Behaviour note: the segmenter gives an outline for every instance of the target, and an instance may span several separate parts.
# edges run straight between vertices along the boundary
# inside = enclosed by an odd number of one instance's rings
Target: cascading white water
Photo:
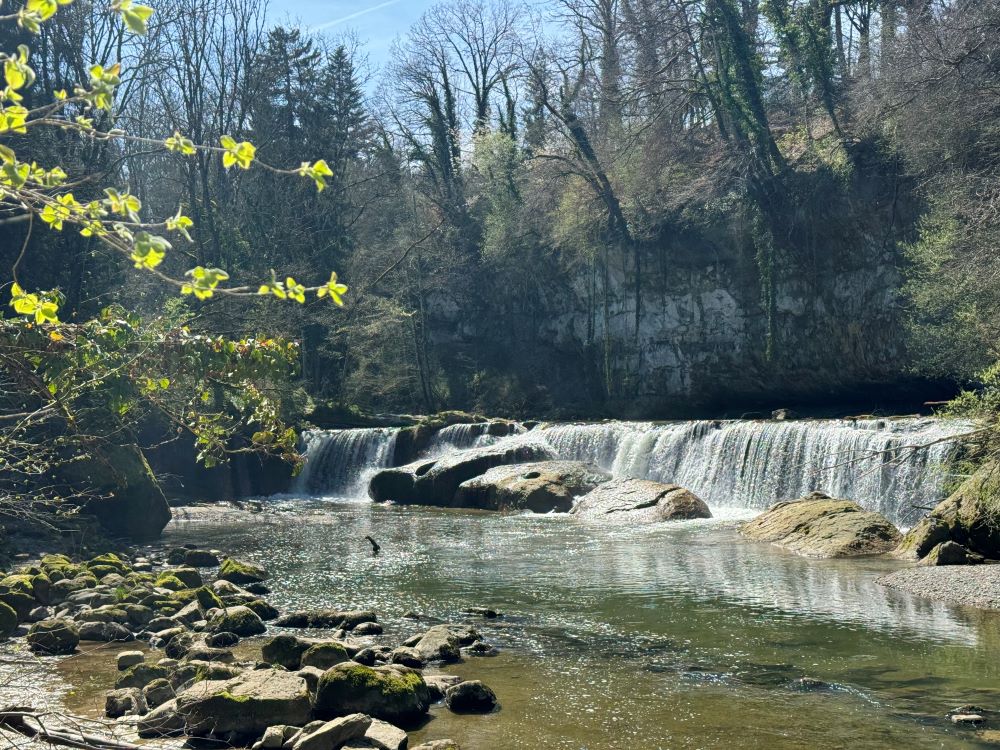
[[[488,446],[511,437],[507,435],[497,436],[485,431],[483,423],[475,424],[456,424],[447,426],[438,431],[432,438],[426,451],[428,456],[436,456],[468,448]],[[526,430],[519,425],[514,425],[517,434],[523,434]]]
[[[305,464],[293,487],[293,493],[308,495],[325,495],[351,497],[366,497],[368,480],[375,471],[392,465],[399,428],[360,428],[340,430],[313,430],[302,433],[302,452],[305,457]]]
[[[927,418],[773,421],[704,421],[669,423],[617,422],[582,424],[548,424],[530,431],[504,437],[482,433],[482,426],[454,425],[440,430],[425,452],[429,457],[506,441],[545,440],[561,458],[592,462],[618,476],[646,478],[686,486],[714,507],[762,509],[779,500],[796,498],[814,490],[856,501],[903,526],[910,525],[943,497],[944,467],[954,446],[946,439],[970,428],[966,422]],[[299,494],[364,498],[368,480],[376,470],[392,465],[398,429],[375,428],[308,432],[303,434],[305,465],[293,491]]]
[[[694,491],[713,507],[764,508],[779,500],[796,498],[814,490],[854,500],[904,526],[911,524],[941,499],[945,477],[943,467],[954,446],[945,439],[969,428],[968,423],[933,419],[911,418],[768,422],[732,422],[704,421],[666,424],[614,422],[599,424],[544,425],[541,432],[562,458],[591,461],[619,476],[630,476],[680,484]]]

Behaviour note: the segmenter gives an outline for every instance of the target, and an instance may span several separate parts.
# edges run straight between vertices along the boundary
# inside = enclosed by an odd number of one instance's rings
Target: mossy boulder
[[[53,618],[34,623],[28,632],[27,641],[31,650],[37,653],[52,655],[73,653],[80,642],[80,633],[73,621],[66,618]]]
[[[881,514],[865,510],[854,501],[832,498],[818,491],[798,500],[779,503],[741,527],[741,533],[748,538],[757,541],[767,542],[805,556],[827,558],[866,556],[884,554],[896,548],[902,538],[898,530]]]
[[[183,582],[186,588],[195,589],[203,585],[203,580],[201,575],[196,569],[189,567],[180,567],[166,571]]]
[[[34,586],[32,580],[33,576],[26,574],[14,574],[4,577],[0,582],[0,590],[23,593],[34,598]]]
[[[16,631],[18,624],[17,614],[13,608],[0,601],[0,638],[8,638]]]
[[[230,632],[242,637],[257,635],[266,632],[266,627],[260,617],[250,609],[244,606],[234,606],[215,611],[209,619],[206,630],[211,633]]]
[[[30,612],[38,606],[38,601],[32,596],[21,591],[9,591],[5,593],[0,593],[0,601],[10,607],[16,612],[19,622],[24,622],[28,619]]]
[[[215,609],[224,609],[225,605],[221,598],[210,588],[206,586],[201,586],[194,591],[194,597],[198,602],[199,606],[204,610]]]
[[[244,605],[255,613],[265,622],[277,619],[280,615],[279,610],[263,599],[257,599],[255,600],[247,601]]]
[[[262,582],[268,578],[269,574],[263,567],[230,558],[226,558],[222,563],[219,570],[219,578],[239,585]]]
[[[230,742],[260,738],[268,727],[276,725],[305,725],[310,719],[311,699],[306,682],[303,678],[292,673],[276,670],[253,670],[229,680],[208,680],[197,683],[180,694],[177,699],[177,711],[184,719],[186,732],[189,736],[218,738]]]
[[[117,678],[115,684],[115,689],[130,688],[142,688],[156,680],[170,678],[171,670],[167,667],[155,664],[141,663],[133,666],[120,674]]]
[[[311,647],[316,644],[316,641],[301,638],[291,635],[278,635],[268,640],[262,647],[262,658],[265,662],[283,667],[290,670],[295,670],[299,668],[302,655]]]
[[[971,552],[988,559],[1000,560],[1000,466],[990,463],[980,468],[949,497],[936,506],[931,513],[915,525],[904,537],[894,552],[895,556],[905,559],[915,560],[924,558],[937,546],[946,542],[953,542],[964,547]]]
[[[185,590],[191,588],[173,573],[173,571],[164,571],[155,580],[154,585],[159,588],[168,589],[175,592]]]
[[[220,566],[219,558],[213,553],[205,550],[193,549],[184,549],[183,563],[187,566],[194,568],[205,568]]]
[[[93,558],[86,563],[86,567],[92,570],[96,567],[109,567],[114,569],[114,571],[124,575],[130,572],[130,567],[127,562],[115,553],[106,553]]]
[[[356,713],[362,713],[394,724],[411,725],[417,722],[426,714],[430,704],[430,692],[421,674],[414,670],[395,665],[371,668],[354,662],[346,662],[335,666],[326,671],[320,679],[317,690],[314,714],[318,719],[331,719]]]
[[[302,654],[299,666],[303,668],[308,667],[315,667],[325,670],[344,662],[350,661],[350,657],[344,646],[337,642],[330,641],[315,644],[311,646]]]

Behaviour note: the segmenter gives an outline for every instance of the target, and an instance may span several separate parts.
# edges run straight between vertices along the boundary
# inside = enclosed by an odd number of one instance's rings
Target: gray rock
[[[648,523],[712,517],[706,504],[691,492],[677,485],[667,484],[641,479],[618,478],[601,484],[581,498],[571,512],[581,518],[618,523]]]
[[[124,671],[132,667],[145,661],[145,654],[141,651],[124,651],[117,654],[117,667],[119,671]]]
[[[79,627],[80,640],[96,642],[130,642],[136,639],[134,634],[123,625],[116,622],[84,622]]]
[[[158,707],[172,700],[176,697],[174,688],[168,680],[160,678],[152,681],[142,689],[142,693],[148,707],[151,709]]]
[[[896,528],[880,514],[865,510],[853,501],[832,498],[822,493],[815,492],[799,500],[779,503],[741,527],[741,533],[752,540],[767,542],[804,556],[828,558],[848,557],[883,554],[892,551],[900,542],[901,536]]]
[[[452,631],[448,625],[439,625],[431,628],[427,631],[413,644],[413,648],[420,659],[424,662],[434,661],[455,662],[461,660],[460,648],[461,642],[459,637]]]
[[[311,698],[306,682],[302,677],[288,672],[271,669],[247,671],[229,680],[208,680],[197,682],[177,697],[177,710],[185,718],[185,729],[191,736],[214,737],[230,741],[260,737],[269,726],[281,724],[302,725],[310,719]]]
[[[266,632],[266,627],[258,615],[251,610],[244,606],[235,606],[216,611],[208,620],[208,630],[213,633],[230,632],[242,637],[257,635]]]
[[[448,688],[445,692],[445,702],[449,709],[457,713],[489,713],[498,707],[497,697],[491,689],[479,680],[461,682]]]
[[[292,746],[293,750],[336,750],[349,740],[363,737],[372,723],[372,719],[364,714],[356,713],[351,715],[338,718],[327,722],[310,733],[300,735]]]
[[[405,731],[389,723],[374,718],[364,735],[364,739],[370,746],[380,750],[406,750],[408,743],[408,737]]]
[[[482,475],[493,467],[536,461],[554,460],[556,456],[548,445],[540,443],[499,444],[446,455],[437,459],[419,461],[400,467],[382,470],[376,473],[370,481],[368,491],[371,498],[377,502],[394,501],[399,503],[422,504],[450,507],[454,505],[458,489],[462,483]]]
[[[80,634],[78,628],[70,619],[51,619],[34,623],[29,630],[27,637],[28,644],[33,652],[45,654],[66,654],[74,652],[80,640]]]
[[[123,716],[141,716],[147,712],[146,704],[142,692],[135,688],[125,688],[111,691],[107,694],[105,704],[105,715],[109,718],[117,719]]]
[[[140,738],[148,738],[171,737],[183,735],[185,726],[184,719],[177,710],[177,700],[175,699],[163,704],[152,710],[137,722],[137,731]]]
[[[412,668],[419,669],[423,667],[425,662],[420,653],[416,648],[401,646],[392,651],[389,656],[389,663],[398,664]]]
[[[547,461],[534,463],[499,466],[492,468],[480,476],[463,482],[455,494],[455,504],[461,507],[477,508],[500,511],[529,510],[536,513],[567,512],[572,509],[575,499],[586,494],[601,484],[611,479],[611,475],[590,464],[574,461]]]

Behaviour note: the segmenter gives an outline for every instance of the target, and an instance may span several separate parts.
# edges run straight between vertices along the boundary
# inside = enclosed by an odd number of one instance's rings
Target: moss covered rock
[[[5,603],[0,602],[0,638],[8,638],[17,630],[18,620],[15,610]]]
[[[273,620],[279,617],[280,613],[278,609],[263,599],[257,599],[246,602],[244,606],[250,609],[261,618],[265,622]]]
[[[216,609],[224,609],[225,605],[220,597],[210,588],[206,586],[201,586],[194,591],[194,596],[197,600],[199,605],[203,610]]]
[[[120,557],[114,553],[106,553],[93,558],[86,563],[86,567],[93,571],[96,568],[112,568],[114,572],[124,575],[130,572],[130,566]]]
[[[65,618],[56,618],[40,621],[32,625],[27,636],[27,641],[31,650],[37,653],[53,655],[73,653],[80,641],[79,631],[73,621]]]
[[[299,669],[302,655],[317,642],[291,635],[278,635],[265,642],[262,647],[262,661],[292,670]]]
[[[189,567],[179,567],[165,572],[168,572],[183,582],[186,588],[195,589],[203,585],[203,580],[201,575],[196,569]]]
[[[219,572],[219,578],[239,585],[262,582],[269,577],[268,572],[262,567],[230,558],[226,558],[221,564]]]
[[[331,719],[356,713],[362,713],[395,724],[412,724],[419,721],[427,712],[430,702],[430,693],[422,675],[414,670],[395,665],[371,668],[351,661],[334,666],[325,672],[319,681],[314,712],[316,717],[322,719]]]
[[[344,646],[337,642],[332,641],[313,644],[301,655],[300,667],[315,667],[325,670],[342,663],[350,661],[350,657]]]
[[[982,467],[959,487],[952,495],[935,507],[933,511],[912,528],[904,537],[893,554],[901,558],[914,560],[924,558],[936,547],[945,542],[953,542],[966,548],[973,553],[994,560],[1000,559],[1000,466],[991,463]]]
[[[169,678],[171,673],[169,668],[156,664],[140,663],[129,668],[118,676],[115,683],[115,689],[130,688],[142,688],[156,680]]]
[[[197,683],[180,694],[177,699],[177,711],[184,718],[186,731],[190,736],[219,738],[230,742],[259,738],[268,727],[276,725],[304,725],[309,721],[311,709],[310,695],[304,679],[292,673],[276,670],[255,670],[226,681],[210,680]]]
[[[257,635],[266,632],[266,627],[260,617],[250,609],[244,606],[234,606],[215,611],[208,621],[206,630],[211,633],[230,632],[242,637]]]
[[[799,500],[779,503],[741,527],[743,535],[753,540],[767,542],[805,556],[829,558],[877,555],[892,551],[900,542],[901,536],[897,529],[881,514],[865,510],[853,501],[832,498],[822,493],[815,492]]]

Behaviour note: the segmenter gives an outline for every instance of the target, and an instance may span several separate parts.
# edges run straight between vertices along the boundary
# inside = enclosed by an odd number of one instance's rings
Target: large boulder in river
[[[627,523],[647,523],[712,517],[710,510],[704,502],[690,491],[677,485],[659,483],[646,479],[611,479],[580,498],[572,513],[586,519],[595,519]]]
[[[369,484],[369,495],[375,502],[392,501],[403,503],[450,507],[454,505],[457,490],[462,483],[479,476],[497,466],[552,460],[556,458],[551,448],[542,443],[527,442],[523,443],[499,444],[452,453],[436,459],[430,459],[380,471],[374,475]]]
[[[1000,503],[1000,468],[993,463],[982,467],[960,486],[952,495],[935,507],[933,511],[913,527],[905,536],[895,551],[895,555],[904,559],[923,559],[941,543],[953,542],[966,548],[971,552],[989,559],[1000,559],[1000,524],[997,520]]]
[[[157,538],[171,518],[169,505],[143,453],[134,445],[117,446],[109,445],[96,450],[92,457],[80,462],[68,462],[62,471],[69,482],[86,486],[93,491],[81,508],[84,513],[94,516],[104,528],[114,534],[140,540]]]
[[[359,712],[397,725],[410,725],[420,720],[426,713],[430,704],[430,692],[420,672],[398,665],[371,668],[354,662],[346,662],[335,666],[325,672],[319,681],[313,714],[320,719],[331,719]]]
[[[455,506],[503,511],[508,510],[529,510],[536,513],[569,512],[572,508],[576,498],[589,492],[599,485],[611,479],[611,475],[590,464],[576,461],[547,461],[534,463],[499,466],[489,469],[486,473],[462,483],[455,494]]]
[[[854,501],[832,498],[820,492],[814,492],[798,500],[780,502],[740,528],[743,535],[753,540],[767,542],[805,556],[828,558],[849,557],[884,554],[894,549],[901,539],[899,531],[881,514],[865,510]]]
[[[186,732],[189,736],[218,738],[229,742],[260,737],[270,725],[304,725],[310,720],[311,698],[306,681],[300,675],[280,670],[250,670],[230,680],[206,680],[196,683],[178,696],[175,710],[184,718]]]

